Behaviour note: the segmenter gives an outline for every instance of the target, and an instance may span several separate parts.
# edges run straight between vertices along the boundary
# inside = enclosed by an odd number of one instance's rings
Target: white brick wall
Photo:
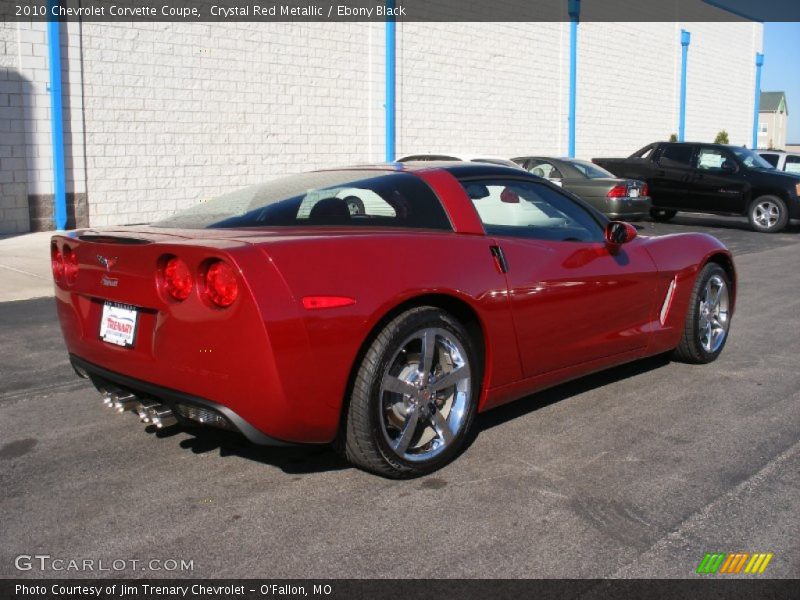
[[[561,23],[409,23],[398,25],[397,63],[398,83],[398,155],[434,151],[481,153],[511,156],[534,152],[563,154],[566,150],[566,124],[564,120],[568,95],[568,49],[565,45],[568,25]]]
[[[24,110],[22,103],[25,96],[26,84],[16,70],[19,60],[20,48],[16,24],[2,22],[0,26],[0,234],[27,231],[29,226],[28,221],[26,148],[28,147],[24,130]]]
[[[53,195],[52,137],[50,123],[49,69],[46,23],[4,23],[0,27],[0,77],[0,219],[0,234],[29,231],[28,195]],[[64,113],[64,128],[66,192],[70,194],[86,192],[83,150],[79,23],[61,24],[62,82],[62,100]],[[8,97],[8,105],[3,104]]]
[[[723,27],[715,23],[686,23],[682,26],[692,34],[688,55],[686,134],[686,140],[713,141],[719,131],[725,129],[729,135],[730,143],[751,146],[754,103],[755,69],[755,55],[762,50],[762,26],[748,23],[728,23]]]
[[[380,108],[372,84],[376,78],[373,64],[383,28],[377,24],[206,24],[198,25],[85,23],[83,34],[86,134],[91,223],[95,225],[149,221],[213,195],[288,172],[373,160],[370,131],[378,125],[372,115]]]
[[[646,144],[678,133],[681,56],[680,31],[685,29],[691,32],[687,74],[686,140],[712,142],[720,130],[727,130],[731,144],[751,144],[755,74],[755,55],[761,48],[761,25],[749,23],[581,23],[579,38],[579,56],[577,136],[576,154],[586,158],[630,153]]]
[[[242,23],[82,23],[62,27],[68,192],[88,192],[91,225],[147,222],[214,195],[284,173],[335,165],[381,161],[384,155],[384,24]],[[397,23],[397,155],[429,151],[457,151],[511,156],[532,153],[563,155],[567,152],[569,51],[569,23]],[[691,30],[686,139],[711,141],[720,129],[727,129],[732,143],[749,143],[752,122],[755,53],[761,49],[762,25],[750,23],[586,23],[580,23],[578,77],[577,154],[582,157],[626,155],[645,144],[677,133],[681,26]],[[52,194],[52,176],[45,24],[0,24],[0,179],[2,228],[7,231],[27,228],[26,194]]]

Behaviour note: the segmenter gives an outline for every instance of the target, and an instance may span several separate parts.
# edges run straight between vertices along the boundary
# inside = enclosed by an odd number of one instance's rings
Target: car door
[[[617,254],[611,253],[605,244],[601,220],[570,197],[545,183],[509,178],[471,179],[465,187],[489,235],[494,238],[505,266],[513,317],[524,375],[529,377],[602,358],[643,349],[647,343],[647,331],[654,318],[656,268],[642,240],[634,240],[622,247]]]
[[[677,143],[665,143],[660,149],[655,159],[655,165],[651,176],[648,180],[653,205],[660,208],[683,210],[692,209],[688,193],[689,183],[693,170],[692,161],[696,148],[693,144]]]
[[[746,192],[748,185],[742,174],[743,168],[728,150],[718,147],[701,145],[695,154],[694,163],[694,169],[689,185],[689,197],[694,210],[718,213],[742,214],[745,209]]]

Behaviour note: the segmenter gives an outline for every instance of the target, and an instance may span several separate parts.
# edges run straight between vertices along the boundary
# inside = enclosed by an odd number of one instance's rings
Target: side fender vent
[[[660,324],[664,326],[670,310],[677,284],[677,274],[670,283],[665,296],[659,316]]]

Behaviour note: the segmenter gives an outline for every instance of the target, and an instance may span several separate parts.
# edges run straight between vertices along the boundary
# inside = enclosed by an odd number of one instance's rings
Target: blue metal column
[[[48,44],[48,53],[50,84],[51,133],[52,141],[54,185],[54,222],[56,230],[65,230],[67,222],[67,216],[65,188],[64,149],[62,103],[61,59],[59,21],[51,17],[47,24]],[[53,5],[57,4],[57,0],[50,0],[51,11]]]
[[[758,130],[760,106],[761,80],[761,71],[764,61],[764,55],[761,53],[756,53],[756,62],[755,98],[754,107],[752,141],[751,149],[756,149],[758,146]]]
[[[577,47],[578,27],[580,12],[580,0],[568,0],[568,11],[570,19],[570,78],[569,83],[570,87],[569,91],[568,142],[568,157],[575,157],[576,120],[577,70]]]
[[[688,50],[691,39],[691,35],[689,31],[685,30],[681,30],[682,61],[681,66],[680,112],[679,115],[679,122],[678,141],[683,143],[685,134],[686,100],[687,78],[687,72]]]
[[[395,159],[395,132],[396,120],[395,113],[396,73],[395,57],[396,51],[396,25],[394,16],[389,16],[386,21],[385,36],[385,160],[392,163]],[[394,9],[394,0],[387,0],[386,5],[389,9]]]

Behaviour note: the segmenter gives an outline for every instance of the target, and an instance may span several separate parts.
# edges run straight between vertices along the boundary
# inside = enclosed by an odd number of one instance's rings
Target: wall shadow
[[[47,82],[39,82],[36,87],[16,70],[8,69],[10,75],[17,84],[18,101],[20,130],[11,133],[21,133],[25,139],[22,143],[26,160],[24,181],[26,186],[24,204],[18,208],[24,208],[28,225],[21,231],[54,231],[55,195],[52,183],[44,183],[40,186],[34,185],[39,173],[53,172],[52,147],[52,133],[35,137],[33,131],[37,128],[41,131],[50,132],[50,122],[43,114],[42,106],[51,106]],[[61,85],[62,119],[64,134],[64,167],[67,216],[67,230],[89,225],[88,199],[85,191],[77,191],[85,176],[85,158],[79,149],[84,148],[82,102],[76,114],[80,123],[73,123],[72,97],[82,98],[83,92],[79,70],[70,69],[70,62],[78,62],[80,57],[71,56],[75,52],[80,53],[80,45],[69,47],[70,34],[67,23],[60,23],[61,51]],[[39,153],[39,145],[47,146],[48,152]],[[0,81],[0,94],[4,94],[1,88],[4,81]],[[0,225],[0,233],[7,233]],[[76,168],[80,175],[76,177]]]
[[[30,101],[32,86],[30,81],[14,68],[2,67],[0,71],[0,234],[14,234],[25,233],[30,230],[28,207],[28,183],[29,153],[32,147],[32,141],[26,126],[26,103]]]

